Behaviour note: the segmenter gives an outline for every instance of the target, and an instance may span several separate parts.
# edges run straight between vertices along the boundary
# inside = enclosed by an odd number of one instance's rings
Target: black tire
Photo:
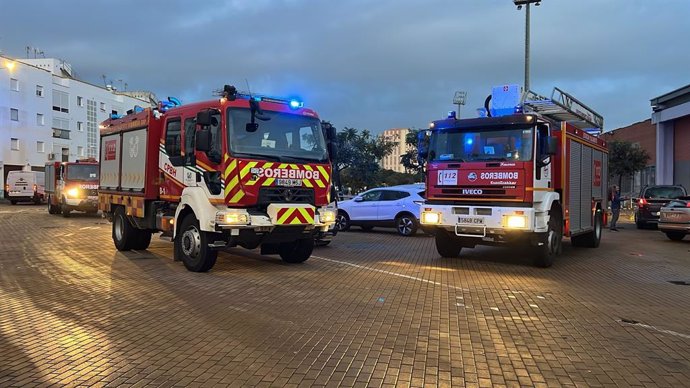
[[[52,198],[49,196],[47,200],[48,204],[48,210],[49,214],[58,214],[59,212],[59,208],[56,206],[52,205],[51,200],[52,202]]]
[[[215,265],[218,252],[212,249],[208,246],[211,233],[200,230],[199,223],[194,214],[189,214],[183,219],[174,241],[176,253],[183,262],[186,268],[192,272],[207,272]]]
[[[445,258],[454,258],[459,256],[462,247],[459,241],[444,230],[437,230],[435,234],[435,243],[437,251],[439,255]]]
[[[418,222],[416,218],[410,214],[401,214],[396,217],[395,221],[396,229],[399,235],[404,236],[412,236],[417,233],[418,226]]]
[[[594,226],[593,231],[580,235],[572,237],[571,240],[573,246],[580,247],[597,248],[600,244],[603,226],[603,218],[601,213],[598,209],[594,219]]]
[[[307,260],[311,256],[314,246],[314,239],[303,239],[288,243],[281,243],[279,247],[279,254],[282,260],[287,263],[301,263]]]
[[[666,235],[670,240],[675,241],[679,241],[683,240],[686,234],[683,232],[665,232]]]
[[[534,262],[535,266],[546,268],[551,266],[555,257],[561,254],[562,250],[563,224],[561,210],[559,207],[555,207],[550,210],[550,217],[548,222],[546,235],[543,242],[541,241],[542,245],[536,247]]]
[[[374,226],[366,225],[362,226],[361,225],[361,229],[364,231],[368,232],[374,229]]]
[[[350,221],[349,217],[346,212],[339,211],[336,217],[336,219],[335,228],[339,231],[346,231],[350,229]]]
[[[136,230],[136,236],[134,241],[130,249],[137,250],[145,250],[149,247],[151,240],[152,236],[152,232],[145,230]]]
[[[315,246],[318,247],[323,247],[329,245],[331,242],[331,240],[323,241],[325,240],[316,240],[315,242]]]
[[[124,208],[118,205],[113,215],[112,228],[112,239],[117,250],[122,251],[128,251],[135,248],[133,247],[137,238],[137,230],[132,225],[126,215]]]
[[[60,205],[60,213],[61,213],[63,217],[68,218],[70,214],[71,210],[68,205],[64,202]]]
[[[15,200],[10,200],[11,205],[16,205],[17,203],[17,201]]]

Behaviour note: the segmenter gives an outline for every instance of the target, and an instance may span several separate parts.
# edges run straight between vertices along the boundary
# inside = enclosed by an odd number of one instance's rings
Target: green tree
[[[419,183],[424,180],[424,165],[419,163],[417,156],[418,133],[423,130],[411,128],[406,135],[405,141],[407,150],[401,157],[401,163],[405,168],[406,171],[414,176]]]
[[[362,130],[361,134],[357,129],[345,127],[343,130],[337,133],[337,137],[338,157],[336,163],[341,175],[342,184],[351,188],[355,193],[367,188],[376,186],[380,183],[379,176],[380,167],[378,161],[392,152],[394,144],[383,139],[372,135],[369,130]]]
[[[632,177],[634,173],[642,170],[645,168],[650,157],[648,153],[638,145],[627,141],[619,141],[615,140],[608,143],[609,155],[609,177],[618,177],[618,187],[621,187],[623,177],[628,176]]]
[[[410,184],[414,183],[419,182],[418,178],[413,174],[396,172],[396,171],[384,169],[381,169],[379,173],[379,180],[382,186],[392,186],[406,184]]]

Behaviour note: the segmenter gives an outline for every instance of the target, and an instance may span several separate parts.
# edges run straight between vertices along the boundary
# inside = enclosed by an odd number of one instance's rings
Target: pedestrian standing
[[[611,202],[611,210],[612,216],[610,226],[610,231],[618,231],[616,226],[619,218],[621,205],[621,201],[620,192],[618,186],[614,185],[611,190],[609,198]]]

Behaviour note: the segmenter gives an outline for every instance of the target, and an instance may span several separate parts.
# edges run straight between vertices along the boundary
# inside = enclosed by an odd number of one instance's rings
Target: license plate
[[[284,179],[280,178],[282,179],[276,179],[276,183],[278,186],[282,186],[295,187],[302,186],[302,180],[298,179]]]
[[[484,218],[480,217],[458,217],[458,224],[484,225]]]
[[[677,213],[663,213],[662,216],[662,218],[669,219],[679,219],[681,218],[681,214]]]

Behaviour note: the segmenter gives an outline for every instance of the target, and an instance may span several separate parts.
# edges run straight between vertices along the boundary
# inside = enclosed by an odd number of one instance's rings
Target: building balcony
[[[70,138],[70,131],[68,130],[63,129],[53,128],[53,133],[52,137],[54,138],[65,139],[69,140]]]

